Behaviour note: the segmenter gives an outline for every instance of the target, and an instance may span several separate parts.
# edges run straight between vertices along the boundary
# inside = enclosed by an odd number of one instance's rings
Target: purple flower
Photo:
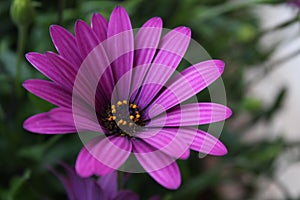
[[[190,28],[184,27],[177,27],[162,37],[162,20],[157,17],[148,20],[134,36],[129,17],[124,9],[118,5],[113,11],[108,22],[99,14],[94,14],[91,21],[91,27],[79,19],[75,24],[75,36],[60,26],[54,25],[50,28],[51,38],[59,54],[48,52],[44,54],[34,53],[29,53],[25,56],[32,65],[51,80],[27,80],[23,85],[30,92],[58,106],[48,112],[35,115],[24,121],[24,128],[31,132],[47,134],[60,134],[87,131],[93,131],[101,134],[88,141],[77,157],[76,166],[77,173],[83,177],[88,177],[94,174],[102,176],[110,173],[124,164],[132,154],[145,171],[160,184],[169,189],[176,189],[180,186],[181,180],[180,172],[175,160],[188,158],[190,149],[206,154],[220,156],[227,153],[226,147],[216,138],[208,133],[195,128],[199,125],[221,121],[231,116],[231,110],[225,106],[214,103],[192,103],[179,105],[205,88],[220,77],[224,69],[224,63],[219,60],[210,60],[193,65],[179,73],[173,76],[189,45],[191,34]],[[128,166],[132,172],[138,171],[132,166]],[[81,137],[86,137],[88,133],[82,133]]]
[[[63,184],[67,192],[68,198],[71,200],[97,200],[101,199],[102,200],[137,200],[139,199],[138,195],[128,190],[124,190],[118,191],[117,184],[117,174],[115,171],[105,176],[101,177],[97,180],[93,178],[83,178],[77,175],[74,168],[70,167],[65,164],[62,164],[66,172],[66,176],[63,175],[56,171],[52,169],[54,173],[60,180]]]
[[[288,0],[288,3],[296,7],[300,8],[300,0]]]

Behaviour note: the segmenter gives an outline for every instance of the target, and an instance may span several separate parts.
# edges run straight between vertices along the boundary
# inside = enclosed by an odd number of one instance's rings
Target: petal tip
[[[189,27],[183,26],[181,26],[174,29],[174,30],[181,33],[186,35],[190,37],[191,35],[191,29]]]

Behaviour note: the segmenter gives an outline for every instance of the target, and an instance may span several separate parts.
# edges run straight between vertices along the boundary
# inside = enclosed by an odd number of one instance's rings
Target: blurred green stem
[[[65,0],[59,0],[58,3],[58,24],[61,24],[59,25],[63,24],[63,20],[64,16],[63,17],[65,5]]]
[[[206,20],[224,14],[224,13],[239,9],[245,7],[256,4],[261,3],[270,3],[275,1],[273,0],[239,0],[237,1],[230,1],[226,3],[213,7],[205,9],[201,12],[199,13],[198,18],[201,20]]]
[[[28,27],[27,25],[19,25],[18,28],[18,43],[17,56],[16,73],[15,85],[17,93],[20,95],[21,92],[20,87],[21,80],[22,76],[22,60],[23,62],[25,48],[27,35]]]

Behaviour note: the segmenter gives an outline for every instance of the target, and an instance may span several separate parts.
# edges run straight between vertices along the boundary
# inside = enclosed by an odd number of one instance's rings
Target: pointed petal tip
[[[215,145],[216,146],[218,146],[218,149],[214,150],[216,151],[212,150],[209,154],[209,155],[218,156],[223,156],[227,154],[228,152],[228,151],[225,145],[219,140]]]
[[[222,74],[224,71],[225,66],[225,62],[222,60],[213,60],[216,66],[217,67],[218,67],[220,73]]]
[[[190,37],[191,37],[191,29],[189,27],[183,26],[181,26],[174,29],[174,30],[181,33],[186,35]]]
[[[231,117],[233,113],[231,109],[228,107],[226,107],[226,118],[227,118]]]
[[[113,10],[111,14],[111,16],[116,14],[120,14],[125,13],[123,14],[128,15],[127,10],[126,12],[125,8],[120,5],[117,5]]]
[[[145,23],[143,26],[144,27],[161,27],[163,26],[163,22],[161,18],[159,17],[154,17],[150,19],[146,22]]]

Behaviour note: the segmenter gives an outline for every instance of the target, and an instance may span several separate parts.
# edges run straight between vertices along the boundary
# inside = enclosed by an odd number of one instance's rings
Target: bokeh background
[[[175,191],[166,190],[156,183],[146,174],[132,174],[125,187],[138,193],[142,200],[158,194],[163,200],[176,199],[300,199],[300,137],[299,130],[300,108],[298,104],[300,100],[299,80],[300,70],[299,9],[296,5],[284,0],[129,0],[122,1],[62,0],[35,0],[34,11],[29,14],[30,20],[24,17],[27,27],[15,25],[10,14],[11,0],[1,0],[0,5],[0,175],[0,199],[43,199],[47,200],[66,199],[66,192],[62,185],[49,169],[58,167],[58,161],[74,164],[82,143],[76,134],[58,136],[42,135],[26,132],[22,127],[23,121],[32,114],[48,111],[52,105],[26,92],[20,85],[26,79],[45,78],[25,60],[24,53],[31,51],[39,52],[56,51],[49,36],[49,25],[60,24],[72,32],[76,19],[83,19],[88,22],[93,12],[99,12],[108,18],[115,5],[123,5],[131,17],[134,28],[138,28],[150,17],[159,16],[163,19],[165,27],[170,29],[182,25],[192,28],[192,37],[202,45],[213,58],[222,59],[227,63],[222,77],[226,88],[228,106],[232,109],[234,114],[226,123],[220,138],[228,148],[229,154],[223,157],[207,156],[200,160],[197,153],[193,152],[188,160],[178,161],[181,170],[183,181],[181,187]],[[199,101],[209,100],[208,91],[203,91],[198,96]],[[186,63],[182,63],[180,69],[186,68]],[[204,129],[208,128],[203,126],[198,128]],[[24,43],[24,49],[20,48]]]

